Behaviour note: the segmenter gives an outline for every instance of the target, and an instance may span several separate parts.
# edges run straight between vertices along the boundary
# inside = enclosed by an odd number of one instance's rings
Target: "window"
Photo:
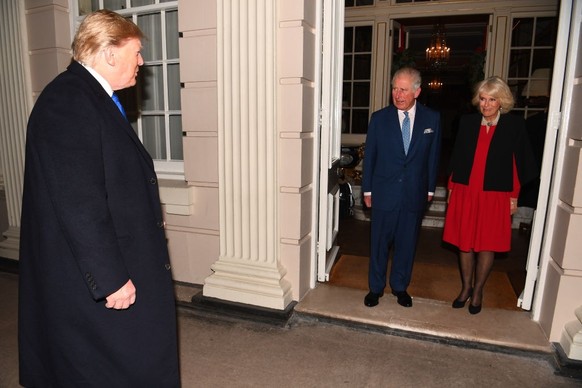
[[[508,83],[512,90],[516,101],[514,110],[523,113],[526,118],[536,113],[542,112],[548,107],[551,76],[554,57],[558,21],[556,17],[527,17],[527,18],[513,18],[511,42],[509,60]]]
[[[111,9],[132,20],[145,34],[142,53],[144,64],[140,70],[136,87],[123,90],[118,92],[133,127],[154,160],[157,172],[169,174],[183,174],[183,158],[178,46],[178,1],[156,0],[78,0],[78,22],[88,13],[104,8]]]
[[[342,133],[357,134],[365,134],[367,131],[370,107],[371,75],[372,63],[372,45],[373,27],[369,24],[364,26],[346,26],[344,29],[344,55],[342,105]]]
[[[345,7],[347,8],[352,7],[367,6],[374,5],[374,0],[345,0]]]

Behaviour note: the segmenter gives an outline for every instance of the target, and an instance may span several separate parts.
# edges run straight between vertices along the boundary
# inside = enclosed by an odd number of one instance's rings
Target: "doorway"
[[[387,46],[392,48],[392,72],[399,67],[410,65],[419,69],[423,76],[422,92],[417,101],[441,112],[443,135],[439,185],[442,192],[446,186],[446,167],[455,138],[457,121],[460,115],[471,111],[472,85],[484,77],[486,63],[487,39],[490,23],[490,15],[484,15],[393,19],[391,41]],[[358,144],[365,140],[361,124],[362,109],[370,109],[365,113],[370,114],[373,106],[387,105],[389,97],[389,75],[381,82],[370,81],[368,89],[369,102],[376,85],[380,84],[385,92],[375,94],[383,96],[383,104],[374,103],[362,104],[362,91],[366,86],[364,80],[359,78],[367,56],[372,59],[375,55],[366,49],[373,46],[365,41],[372,41],[372,30],[369,26],[359,25],[354,26],[346,25],[346,54],[344,64],[344,114],[343,131],[350,140],[343,148],[349,163],[344,170],[346,176],[359,175],[361,171],[353,171],[353,155],[357,153]],[[442,226],[423,227],[419,240],[412,282],[408,291],[414,296],[450,302],[457,296],[460,288],[456,250],[442,242]],[[485,303],[488,307],[497,307],[512,310],[520,310],[517,306],[518,298],[524,287],[529,243],[529,230],[514,229],[512,239],[512,252],[497,255],[493,271],[486,286]],[[369,256],[369,222],[359,217],[344,217],[340,222],[338,238],[339,258],[330,275],[330,283],[367,290],[367,260]],[[425,51],[438,29],[446,38],[446,45],[452,49],[446,63],[435,66],[426,58]]]

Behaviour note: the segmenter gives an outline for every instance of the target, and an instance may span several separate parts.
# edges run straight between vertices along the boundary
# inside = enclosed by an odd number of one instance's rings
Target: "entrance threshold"
[[[450,303],[413,297],[413,308],[405,308],[398,305],[394,296],[386,294],[381,298],[378,306],[370,308],[365,306],[363,302],[366,291],[320,283],[303,298],[295,307],[295,313],[307,318],[311,317],[315,319],[386,332],[391,334],[429,339],[452,344],[500,351],[534,353],[543,356],[552,356],[556,350],[546,337],[538,323],[531,320],[530,313],[525,311],[513,311],[489,308],[484,304],[481,313],[474,315],[469,314],[468,309],[452,309]]]

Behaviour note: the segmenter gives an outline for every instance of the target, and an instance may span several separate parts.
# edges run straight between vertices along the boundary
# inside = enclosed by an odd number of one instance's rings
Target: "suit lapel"
[[[404,150],[404,146],[402,136],[402,131],[398,114],[398,110],[394,105],[390,105],[390,109],[388,111],[387,126],[387,130],[390,137],[396,138],[396,140],[389,143],[397,145],[400,150],[402,156],[405,156]]]
[[[423,106],[417,102],[416,105],[416,109],[414,123],[412,131],[412,137],[410,142],[408,155],[410,155],[415,151],[416,145],[420,140],[421,136],[423,136],[423,132],[426,127],[424,120],[425,115],[423,113]]]

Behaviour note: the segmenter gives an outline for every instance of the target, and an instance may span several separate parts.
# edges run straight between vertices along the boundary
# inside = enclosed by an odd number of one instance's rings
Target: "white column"
[[[243,303],[283,310],[292,300],[290,283],[283,278],[287,271],[280,265],[278,245],[277,182],[276,73],[275,33],[277,25],[275,2],[271,0],[243,0],[239,1],[219,0],[217,12],[218,92],[219,118],[219,193],[220,215],[220,257],[211,268],[215,273],[206,279],[202,295]]]
[[[0,231],[6,239],[0,243],[0,257],[18,259],[20,229],[20,217],[24,162],[24,149],[27,118],[31,104],[31,99],[28,84],[24,70],[28,67],[25,59],[27,44],[20,27],[25,26],[23,6],[24,2],[17,0],[2,0],[0,4],[0,46],[3,52],[0,65],[3,69],[0,73],[0,133],[0,153],[2,172],[6,194],[7,212],[9,226],[7,231]]]

